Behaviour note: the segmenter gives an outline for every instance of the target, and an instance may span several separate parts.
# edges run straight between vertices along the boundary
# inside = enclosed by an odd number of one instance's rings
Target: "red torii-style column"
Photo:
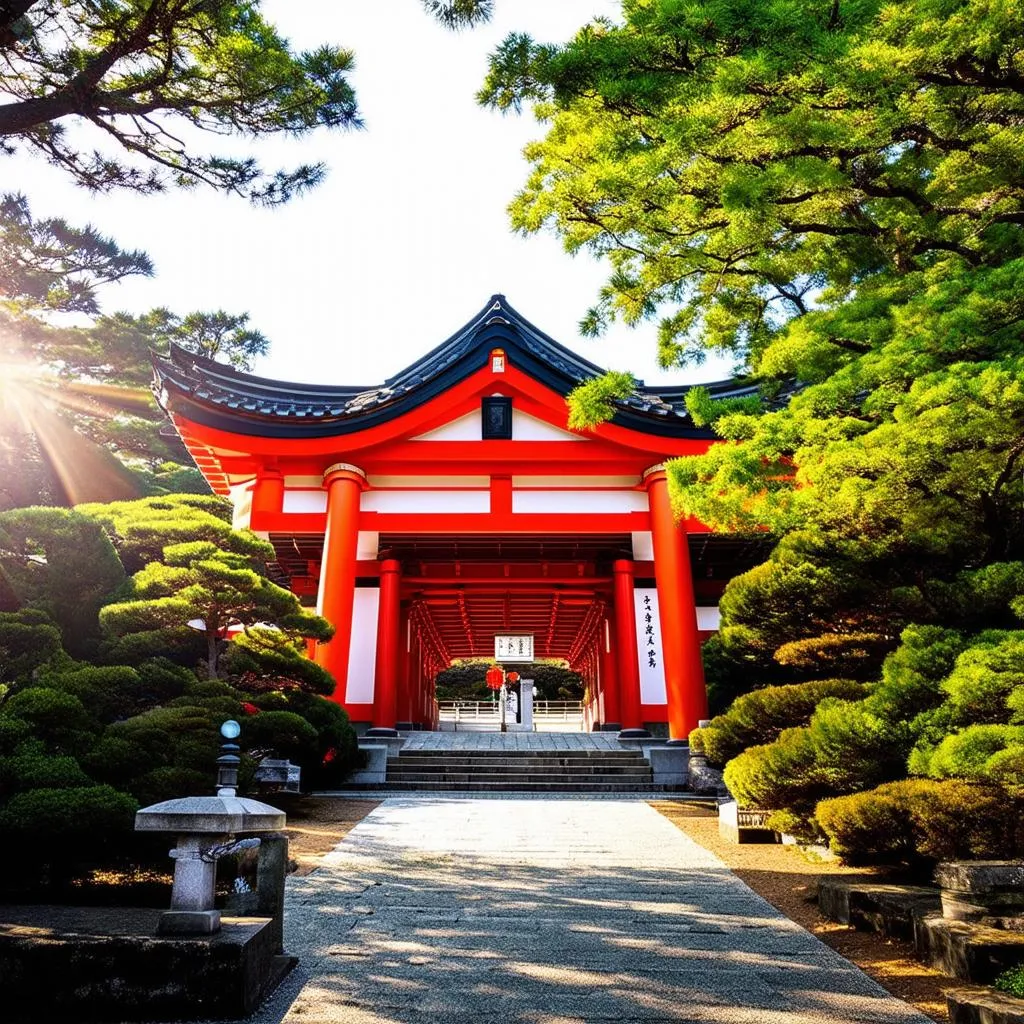
[[[622,731],[620,735],[627,737],[640,737],[650,735],[643,726],[641,705],[634,591],[634,562],[630,559],[618,559],[613,564],[614,586],[614,613],[616,628],[616,658]]]
[[[686,741],[690,733],[707,714],[707,699],[701,658],[691,566],[685,526],[676,522],[669,494],[667,474],[663,463],[647,469],[642,478],[647,489],[652,530],[655,576],[658,598],[662,648],[668,710],[670,740]]]
[[[346,701],[347,683],[355,589],[360,495],[366,484],[365,473],[357,467],[346,463],[335,463],[323,472],[323,483],[327,493],[327,512],[318,601],[318,613],[328,620],[336,631],[332,640],[316,647],[316,662],[333,675],[337,686],[331,699],[343,705]]]
[[[613,613],[607,612],[601,623],[600,636],[600,643],[602,710],[601,726],[603,731],[616,731],[621,730],[619,673],[616,668],[612,636],[614,629],[613,623],[614,619]]]
[[[401,615],[400,600],[400,562],[394,559],[383,559],[380,564],[380,580],[376,648],[373,726],[366,733],[370,736],[398,736],[396,725],[398,718],[398,679],[400,660],[399,644]]]

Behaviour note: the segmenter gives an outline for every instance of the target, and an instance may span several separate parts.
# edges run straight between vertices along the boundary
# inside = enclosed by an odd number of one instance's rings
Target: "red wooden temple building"
[[[155,362],[159,400],[214,491],[232,500],[236,526],[250,528],[273,543],[281,578],[335,626],[335,636],[312,655],[337,679],[335,696],[358,726],[435,728],[434,676],[457,658],[492,658],[496,634],[531,634],[536,657],[565,659],[586,681],[586,713],[594,729],[647,729],[683,739],[707,712],[699,644],[717,625],[717,599],[727,579],[759,560],[750,542],[712,534],[699,522],[674,520],[663,461],[705,451],[715,438],[690,420],[684,406],[685,387],[644,388],[617,406],[612,420],[587,433],[567,430],[565,397],[574,387],[604,372],[532,326],[498,294],[469,323],[417,362],[378,387],[292,384],[259,378],[177,349]],[[734,381],[705,386],[718,396],[745,393]]]

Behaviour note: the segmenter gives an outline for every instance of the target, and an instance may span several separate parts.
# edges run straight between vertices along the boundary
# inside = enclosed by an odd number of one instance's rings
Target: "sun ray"
[[[64,382],[50,375],[42,365],[29,361],[0,361],[0,449],[11,455],[15,454],[27,435],[35,438],[42,456],[52,470],[67,501],[72,504],[94,501],[107,501],[140,496],[141,490],[133,475],[114,454],[79,431],[60,414],[60,409],[93,417],[112,417],[125,412],[142,411],[150,401],[141,389],[95,384],[86,381]]]

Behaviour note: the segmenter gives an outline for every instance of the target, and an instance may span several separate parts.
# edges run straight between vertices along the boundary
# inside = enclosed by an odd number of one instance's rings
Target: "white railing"
[[[499,706],[495,701],[481,700],[450,700],[438,702],[439,720],[443,722],[470,725],[491,725],[499,727],[501,719]],[[534,728],[540,730],[549,729],[562,723],[571,730],[582,729],[583,717],[582,704],[578,701],[535,700],[533,710]]]
[[[580,701],[535,700],[533,711],[535,721],[541,719],[548,721],[561,721],[575,723],[581,722],[582,716],[582,706]]]
[[[477,722],[500,723],[500,707],[495,701],[481,701],[457,700],[455,701],[438,701],[439,718],[443,721],[464,722]]]

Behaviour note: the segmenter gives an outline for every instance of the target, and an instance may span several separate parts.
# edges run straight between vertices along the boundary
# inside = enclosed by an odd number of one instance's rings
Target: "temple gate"
[[[758,561],[756,545],[673,517],[663,461],[708,450],[715,436],[695,426],[684,408],[685,387],[644,388],[617,406],[613,420],[585,433],[567,430],[565,397],[574,387],[604,372],[536,329],[497,295],[466,326],[407,369],[376,387],[293,384],[255,377],[176,348],[155,363],[159,400],[214,491],[232,500],[235,526],[250,528],[274,544],[281,581],[335,625],[335,637],[310,652],[338,681],[334,696],[359,726],[435,728],[434,676],[457,658],[493,656],[495,634],[531,634],[537,658],[564,658],[586,682],[586,713],[593,729],[664,729],[680,740],[707,714],[699,644],[717,625],[717,599],[727,579]],[[706,386],[717,396],[747,393],[732,381]]]

